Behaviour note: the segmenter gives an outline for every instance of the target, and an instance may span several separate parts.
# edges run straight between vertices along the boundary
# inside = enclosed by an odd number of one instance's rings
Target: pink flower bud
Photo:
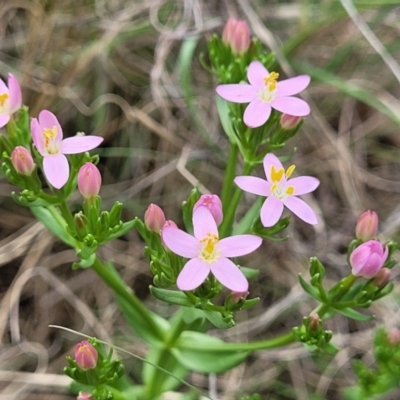
[[[177,224],[173,221],[171,220],[167,220],[163,226],[163,228],[166,227],[171,227],[178,228]]]
[[[355,230],[355,234],[357,238],[365,242],[372,239],[376,236],[378,228],[378,217],[376,213],[369,210],[361,214],[359,218],[358,218]]]
[[[362,244],[353,251],[350,256],[350,263],[352,270],[352,274],[355,276],[361,276],[368,279],[373,277],[380,271],[388,256],[388,248],[386,247],[384,248],[380,242],[374,240],[370,240]]]
[[[85,199],[94,197],[98,195],[101,187],[102,180],[101,175],[97,167],[93,163],[87,162],[80,169],[78,173],[78,187],[80,192]]]
[[[231,299],[232,303],[237,303],[243,299],[244,300],[246,299],[249,293],[250,292],[246,291],[244,292],[232,292],[231,295]]]
[[[12,164],[17,172],[22,175],[29,176],[31,175],[35,167],[35,164],[32,157],[30,153],[26,148],[21,146],[16,146],[11,154],[11,160]]]
[[[206,194],[201,196],[199,200],[195,203],[193,210],[193,212],[200,206],[204,206],[208,208],[218,226],[221,223],[223,218],[222,203],[220,199],[217,195],[213,194]]]
[[[318,314],[314,314],[310,316],[308,320],[308,327],[310,331],[314,332],[318,331],[321,327],[321,320]]]
[[[287,114],[282,114],[280,118],[280,124],[283,129],[287,130],[291,130],[295,128],[303,119],[302,117],[294,116]]]
[[[392,328],[389,333],[388,331],[387,337],[389,342],[392,346],[394,346],[400,343],[400,330],[397,328]]]
[[[158,205],[154,204],[150,204],[146,211],[144,215],[144,222],[147,228],[151,231],[153,231],[157,233],[161,233],[160,232],[166,222],[165,217],[165,215],[163,211]]]
[[[223,31],[222,38],[223,43],[231,48],[232,52],[236,55],[241,55],[247,52],[251,43],[250,34],[249,28],[246,21],[238,20],[231,18],[227,21]]]
[[[77,400],[93,400],[93,396],[92,398],[91,393],[85,392],[80,392],[77,398]]]
[[[371,283],[381,289],[385,287],[389,282],[391,273],[391,270],[388,268],[382,268],[374,277]]]
[[[87,341],[82,341],[75,346],[75,360],[77,364],[82,370],[87,370],[96,368],[98,357],[98,353],[96,349]]]

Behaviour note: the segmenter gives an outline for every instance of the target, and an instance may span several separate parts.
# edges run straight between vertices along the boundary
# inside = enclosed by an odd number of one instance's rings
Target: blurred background
[[[215,78],[200,65],[199,55],[206,52],[206,38],[219,34],[229,16],[246,20],[267,51],[276,53],[282,78],[306,72],[313,79],[304,96],[313,109],[298,135],[289,141],[287,150],[297,149],[292,159],[300,175],[318,176],[322,185],[306,199],[319,214],[320,223],[313,227],[292,216],[286,242],[265,242],[257,257],[248,258],[246,265],[260,270],[259,277],[251,282],[251,295],[262,299],[256,308],[238,313],[236,328],[213,333],[229,341],[245,341],[271,337],[295,327],[316,305],[299,287],[297,276],[300,272],[307,276],[308,258],[315,255],[326,265],[328,278],[334,282],[348,273],[345,252],[354,235],[355,219],[367,208],[379,212],[381,240],[396,239],[400,223],[400,8],[398,0],[175,0],[0,0],[0,77],[6,81],[9,71],[17,77],[23,89],[23,98],[33,118],[44,108],[56,114],[67,137],[79,132],[104,136],[104,143],[97,151],[101,158],[103,208],[107,210],[116,199],[124,202],[124,218],[142,217],[149,202],[162,206],[168,219],[181,223],[180,207],[193,186],[219,195],[222,185],[228,141],[220,125],[215,104]],[[0,393],[1,399],[62,400],[75,398],[68,393],[69,379],[62,375],[66,355],[73,355],[73,346],[81,339],[75,334],[48,327],[52,324],[64,326],[109,341],[143,357],[147,349],[125,324],[109,290],[90,270],[71,271],[76,254],[54,238],[27,210],[13,203],[10,192],[18,190],[0,176]],[[254,352],[246,363],[215,378],[193,373],[186,379],[201,389],[217,391],[219,399],[234,400],[257,391],[263,399],[342,399],[341,389],[356,382],[350,361],[356,358],[372,364],[371,343],[375,326],[398,327],[400,288],[396,287],[392,294],[376,303],[368,312],[377,317],[371,322],[359,323],[337,316],[326,325],[335,332],[333,342],[341,348],[336,356],[310,354],[299,344],[280,350]],[[134,231],[122,238],[104,246],[100,256],[115,263],[123,278],[150,308],[168,317],[175,309],[152,298],[147,290],[153,279],[143,253],[143,243]],[[128,374],[140,383],[141,363],[123,355]],[[256,198],[245,194],[238,212],[244,212]],[[72,197],[74,212],[82,207],[79,193]],[[394,268],[391,279],[398,281],[398,272]],[[398,392],[384,398],[399,399]]]

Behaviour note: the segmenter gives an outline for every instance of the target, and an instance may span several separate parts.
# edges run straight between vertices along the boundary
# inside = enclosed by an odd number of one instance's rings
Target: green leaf
[[[221,344],[221,349],[225,343],[221,340],[201,333],[190,331],[184,331],[178,341],[175,348],[171,351],[181,363],[183,365],[190,370],[202,373],[220,373],[229,370],[242,362],[247,356],[249,352],[239,352],[235,350],[231,352],[225,351],[222,353],[216,349],[215,350],[207,349],[207,344],[215,345]],[[190,343],[203,344],[202,349],[190,349]]]
[[[149,289],[153,296],[158,299],[167,303],[178,305],[186,307],[192,307],[194,306],[192,302],[190,302],[186,295],[180,291],[171,290],[159,288],[150,285]]]
[[[229,319],[228,321],[224,320],[224,319],[221,313],[217,311],[203,310],[205,316],[213,325],[219,329],[228,329],[235,325],[233,319]]]
[[[369,321],[374,318],[374,316],[366,315],[359,312],[351,308],[342,308],[344,309],[336,308],[332,308],[337,312],[347,317],[355,320],[364,322]]]
[[[314,298],[320,301],[321,301],[320,295],[318,290],[305,281],[301,274],[298,275],[299,282],[304,290]]]
[[[249,268],[241,266],[239,266],[241,271],[248,280],[256,278],[259,274],[259,270],[253,269],[254,268]]]

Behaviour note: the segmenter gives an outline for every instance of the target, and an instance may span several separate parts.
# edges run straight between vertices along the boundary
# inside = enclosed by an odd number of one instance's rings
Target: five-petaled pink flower
[[[314,177],[306,176],[289,179],[295,168],[294,164],[285,171],[279,159],[271,153],[265,156],[263,163],[267,180],[256,177],[246,176],[239,176],[234,179],[235,183],[243,190],[258,195],[267,197],[261,209],[260,215],[262,224],[266,227],[270,227],[276,224],[282,215],[284,207],[285,206],[300,218],[310,224],[317,224],[318,220],[314,211],[302,200],[295,196],[312,192],[319,186],[319,180]]]
[[[237,103],[250,103],[245,110],[243,119],[245,124],[251,128],[255,128],[264,124],[269,118],[273,108],[283,113],[289,114],[293,116],[301,117],[309,115],[310,111],[309,105],[303,100],[292,96],[299,93],[307,87],[311,78],[307,75],[302,75],[278,82],[279,73],[274,72],[270,72],[258,61],[253,61],[248,68],[247,76],[250,84],[243,83],[237,84],[225,84],[217,86],[216,91],[220,96],[226,100]]]
[[[204,206],[200,206],[193,213],[193,221],[194,237],[181,230],[170,226],[165,226],[162,231],[162,239],[166,246],[173,252],[183,257],[191,259],[184,266],[177,279],[177,285],[180,290],[189,291],[199,287],[206,278],[210,272],[225,286],[229,289],[236,292],[246,292],[248,289],[248,283],[245,277],[238,267],[230,260],[226,257],[235,257],[245,255],[251,253],[261,245],[262,241],[260,237],[253,235],[241,235],[220,239],[219,238],[217,225],[209,209]]]
[[[43,167],[44,173],[48,181],[54,188],[59,189],[65,185],[69,177],[69,166],[67,158],[64,154],[77,154],[91,150],[99,146],[104,138],[97,136],[80,136],[70,137],[63,140],[63,134],[62,129],[55,115],[46,109],[40,112],[38,119],[34,118],[31,122],[31,129],[33,141],[38,151],[43,157]]]
[[[20,86],[16,78],[12,74],[8,74],[8,87],[0,78],[0,128],[5,126],[9,122],[11,115],[20,109],[22,105],[22,95]]]

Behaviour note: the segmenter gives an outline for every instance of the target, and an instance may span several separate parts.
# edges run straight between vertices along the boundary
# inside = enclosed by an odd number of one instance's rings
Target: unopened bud
[[[351,254],[349,259],[352,270],[353,276],[361,276],[368,279],[373,277],[380,271],[388,256],[388,248],[383,246],[380,242],[374,240],[370,240],[370,241],[363,243],[354,250]]]
[[[315,332],[321,327],[321,320],[318,314],[314,314],[310,316],[308,320],[308,327],[310,331]]]
[[[30,176],[34,170],[35,164],[31,155],[29,151],[25,147],[21,146],[16,146],[11,154],[11,161],[16,171],[21,175]]]
[[[237,303],[242,300],[245,300],[249,293],[250,292],[247,291],[243,292],[232,292],[231,295],[231,302],[236,304]]]
[[[87,341],[82,341],[75,346],[75,360],[78,366],[83,370],[88,370],[96,368],[98,357],[98,353],[96,349]]]
[[[360,215],[357,221],[355,232],[356,238],[361,240],[365,242],[371,240],[376,236],[378,228],[378,217],[376,213],[369,210]]]
[[[200,206],[204,206],[208,208],[212,215],[217,225],[221,223],[223,218],[222,203],[220,199],[217,195],[213,194],[205,194],[200,197],[200,198],[195,204],[193,208],[193,212]]]
[[[166,227],[171,227],[178,228],[177,224],[173,221],[171,220],[167,220],[164,225],[163,228]]]
[[[250,31],[246,21],[238,20],[231,18],[229,18],[224,28],[222,36],[222,40],[225,45],[229,46],[234,54],[239,55],[246,53],[249,48],[251,42],[250,35]]]
[[[151,231],[158,233],[160,233],[161,230],[166,222],[165,217],[165,215],[163,211],[158,205],[154,204],[150,204],[146,211],[144,215],[144,222],[147,228]]]
[[[391,270],[388,268],[382,268],[374,277],[371,283],[381,289],[385,287],[389,282],[391,273]]]
[[[393,328],[389,331],[387,336],[388,338],[389,343],[393,346],[394,346],[400,343],[400,330],[397,328]]]
[[[280,118],[280,124],[283,129],[287,130],[291,130],[295,128],[303,119],[302,117],[294,116],[287,114],[282,114]]]
[[[80,392],[78,396],[77,395],[77,400],[93,400],[93,396],[92,398],[91,393],[87,392]]]
[[[101,187],[102,181],[101,175],[97,167],[93,163],[87,162],[80,169],[78,173],[78,188],[80,192],[85,199],[94,197],[98,195]]]

